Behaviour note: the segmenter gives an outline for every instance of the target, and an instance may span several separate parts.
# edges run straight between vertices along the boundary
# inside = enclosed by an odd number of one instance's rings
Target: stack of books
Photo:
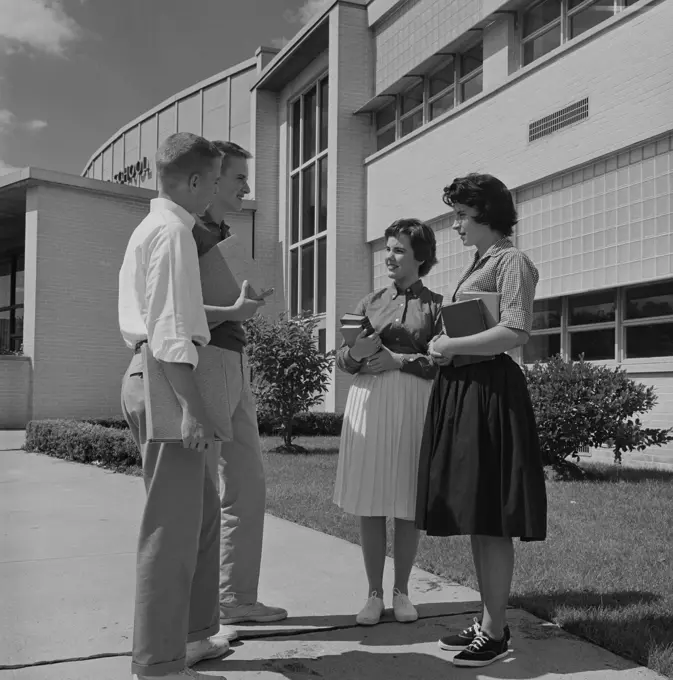
[[[446,334],[450,337],[464,337],[477,334],[493,327],[498,324],[500,317],[499,311],[500,297],[499,293],[481,292],[459,293],[457,302],[444,305],[441,310],[442,317]],[[453,360],[453,365],[457,367],[494,359],[494,356],[478,355],[456,355]]]
[[[367,330],[367,335],[373,334],[374,330],[367,316],[348,313],[342,316],[340,320],[340,330],[345,341],[349,347],[353,347],[357,338],[363,330]]]

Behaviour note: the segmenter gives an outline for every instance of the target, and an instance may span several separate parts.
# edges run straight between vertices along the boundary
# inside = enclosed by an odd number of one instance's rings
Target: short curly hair
[[[415,218],[404,218],[395,221],[387,228],[384,235],[386,240],[391,237],[397,238],[401,234],[406,235],[409,239],[415,259],[422,263],[419,269],[419,276],[424,278],[438,262],[436,255],[436,240],[434,232],[430,227],[420,220]]]
[[[518,219],[516,208],[510,191],[502,181],[492,175],[472,173],[462,177],[455,178],[452,183],[443,190],[443,201],[452,208],[456,202],[478,210],[474,221],[488,226],[506,237],[511,236]]]

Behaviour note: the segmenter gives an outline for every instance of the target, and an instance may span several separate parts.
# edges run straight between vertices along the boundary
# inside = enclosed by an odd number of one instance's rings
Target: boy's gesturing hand
[[[265,298],[255,298],[251,297],[252,293],[248,280],[244,281],[241,289],[241,293],[234,306],[237,312],[238,319],[236,320],[243,321],[252,318],[261,306],[265,305]]]

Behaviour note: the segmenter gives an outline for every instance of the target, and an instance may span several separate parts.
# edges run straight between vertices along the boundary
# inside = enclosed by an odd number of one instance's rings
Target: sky
[[[328,0],[0,0],[0,175],[17,167],[31,166],[80,174],[90,156],[120,127],[177,92],[249,58],[259,46],[282,47]]]

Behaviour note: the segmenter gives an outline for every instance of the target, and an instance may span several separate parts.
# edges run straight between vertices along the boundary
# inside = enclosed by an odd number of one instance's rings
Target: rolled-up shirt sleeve
[[[539,277],[536,267],[526,255],[520,251],[512,249],[498,262],[497,277],[497,289],[500,294],[500,320],[498,325],[517,330],[523,331],[530,335],[532,329],[533,315],[533,307],[536,287]]]
[[[195,242],[190,231],[180,228],[164,228],[157,233],[149,248],[146,275],[146,320],[149,348],[156,359],[170,363],[186,363],[196,367],[199,362],[194,340],[207,344],[208,339],[194,338],[194,316],[199,310],[194,309],[195,293],[194,286],[198,286],[198,296],[202,301],[197,250]]]

